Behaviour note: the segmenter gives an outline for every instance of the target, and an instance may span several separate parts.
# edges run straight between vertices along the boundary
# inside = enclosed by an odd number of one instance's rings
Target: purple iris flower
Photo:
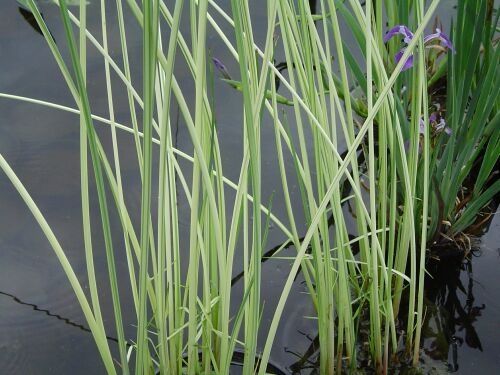
[[[435,127],[436,131],[440,132],[444,130],[445,134],[450,135],[452,134],[452,132],[451,128],[447,127],[446,124],[445,120],[442,117],[439,122],[440,123],[436,123]]]
[[[424,43],[427,43],[433,40],[438,39],[442,44],[444,46],[449,49],[453,52],[455,52],[453,45],[451,41],[448,36],[441,32],[440,28],[436,28],[436,32],[432,34],[430,34],[424,37]]]
[[[212,58],[214,65],[220,73],[225,79],[231,80],[231,77],[226,67],[222,62],[222,61],[215,57]]]
[[[433,112],[433,113],[429,115],[429,123],[435,131],[436,133],[445,132],[445,134],[450,135],[452,134],[452,129],[447,126],[445,120],[441,117],[438,123],[438,114],[437,112]],[[423,118],[421,118],[420,121],[419,132],[420,134],[424,134],[425,130],[425,124]]]
[[[390,29],[386,34],[383,39],[386,44],[389,40],[398,35],[403,35],[403,42],[407,45],[413,40],[414,34],[410,31],[408,27],[404,25],[399,25]],[[437,28],[435,33],[428,35],[424,37],[424,43],[426,44],[436,39],[440,41],[443,46],[455,52],[453,45],[451,41],[448,36],[441,32],[440,28]],[[405,71],[413,66],[413,53],[408,58],[403,67],[401,71]],[[400,61],[405,51],[405,47],[395,54],[395,59],[396,65]]]
[[[407,59],[405,62],[401,71],[404,71],[410,69],[413,65],[413,54],[411,54]],[[395,60],[396,64],[400,61],[405,51],[405,49],[403,49],[398,52],[397,52],[395,56]]]
[[[400,34],[404,36],[404,43],[409,44],[413,38],[414,34],[410,31],[408,27],[404,25],[398,25],[389,30],[385,36],[384,37],[384,43],[387,43],[390,39],[398,34]]]

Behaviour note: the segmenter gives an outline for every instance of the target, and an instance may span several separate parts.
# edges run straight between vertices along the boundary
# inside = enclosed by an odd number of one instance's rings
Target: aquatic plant
[[[484,1],[471,2],[467,1],[458,3],[457,18],[452,31],[455,36],[456,53],[447,56],[447,60],[439,63],[446,73],[436,72],[429,82],[430,106],[437,108],[449,128],[449,136],[436,136],[431,155],[431,172],[435,194],[431,196],[430,234],[433,239],[437,241],[440,233],[447,239],[455,240],[473,224],[479,224],[478,216],[492,199],[500,192],[500,180],[498,174],[498,160],[500,153],[500,118],[498,114],[500,82],[498,77],[499,55],[497,46],[498,10],[494,10],[492,2]],[[470,14],[477,15],[473,22],[470,18]],[[486,221],[484,217],[479,221]]]
[[[498,156],[497,98],[490,99],[500,85],[495,85],[498,56],[490,37],[497,25],[488,22],[486,1],[465,1],[459,10],[454,53],[442,56],[427,44],[436,40],[453,50],[451,40],[439,31],[423,36],[440,0],[433,0],[426,9],[424,1],[372,2],[321,0],[317,13],[304,1],[275,0],[266,2],[267,29],[262,49],[254,39],[249,1],[231,0],[229,14],[213,0],[165,2],[161,0],[126,0],[129,12],[143,31],[142,88],[140,95],[131,74],[125,14],[121,0],[115,2],[122,56],[113,59],[109,51],[107,10],[111,2],[100,0],[101,41],[87,27],[87,4],[80,1],[78,18],[68,8],[68,1],[57,1],[66,42],[56,44],[34,0],[25,0],[57,63],[78,109],[73,109],[40,100],[2,95],[79,114],[82,219],[90,298],[86,295],[53,231],[8,162],[0,154],[0,167],[13,183],[39,223],[61,263],[82,308],[107,372],[150,374],[156,369],[165,374],[229,373],[233,353],[243,350],[243,373],[267,373],[274,339],[296,276],[301,271],[317,315],[320,372],[324,374],[356,368],[361,321],[369,321],[369,350],[377,373],[387,372],[392,355],[397,354],[399,336],[405,336],[407,353],[418,366],[427,243],[443,222],[434,215],[437,209],[448,218],[456,214],[457,206],[442,204],[432,195],[437,174],[446,173],[442,185],[455,181],[461,187],[469,173],[457,168],[461,161],[481,160],[482,166],[475,185],[474,200],[459,209],[461,216],[451,223],[454,231],[461,230],[499,187],[488,180]],[[238,182],[229,181],[224,175],[213,89],[213,64],[226,83],[238,90],[243,109],[241,116],[242,151]],[[261,323],[263,278],[261,267],[270,221],[276,225],[296,250],[270,325]],[[89,181],[93,175],[96,183],[119,350],[119,369],[115,364],[106,335],[94,262],[94,223],[89,220]],[[263,193],[261,133],[267,115],[275,133],[275,151],[287,219],[275,217]],[[118,130],[132,134],[142,183],[140,212],[131,212],[124,192]],[[103,58],[109,113],[105,118],[94,115],[87,85],[87,50],[89,42]],[[116,122],[111,74],[118,76],[126,91],[131,127]],[[121,297],[125,286],[131,290],[137,322],[136,337],[125,337]],[[217,36],[234,58],[239,71],[231,74],[222,59],[207,54],[207,35]],[[448,71],[447,111],[434,114],[429,88]],[[191,156],[175,147],[173,140],[174,109],[176,105],[190,137]],[[186,64],[195,100],[190,104],[173,70],[179,64]],[[238,252],[242,257],[243,296],[237,301],[230,286]],[[118,213],[123,235],[122,247],[112,243],[109,205]],[[188,201],[190,220],[187,237],[180,235],[179,199]],[[109,125],[113,155],[107,155],[95,126],[98,121]],[[115,257],[120,248],[125,248],[129,279],[118,281]],[[398,324],[402,291],[408,289],[407,327]],[[464,17],[466,6],[480,12],[481,26]],[[291,181],[300,186],[301,208],[293,204]],[[464,51],[471,51],[481,66],[467,64]],[[190,44],[179,27],[188,16]],[[405,37],[403,50],[391,37],[398,33]],[[286,74],[274,61],[283,55]],[[457,87],[455,79],[465,73],[466,80]],[[482,159],[477,144],[488,145]],[[386,20],[391,25],[407,25],[385,31]],[[68,62],[62,56],[63,45],[70,52]],[[436,63],[440,67],[429,77],[428,70]],[[140,217],[140,229],[133,226],[134,217]],[[340,19],[348,25],[347,31],[339,28]],[[282,246],[271,255],[278,260]],[[179,158],[192,163],[186,168]],[[476,95],[468,102],[466,92]],[[354,38],[352,49],[345,41]],[[446,198],[454,202],[457,193]]]
[[[403,25],[399,25],[394,27],[390,29],[384,37],[384,43],[386,43],[393,38],[400,34],[404,36],[403,42],[407,44],[410,43],[414,36],[407,26]],[[425,44],[437,39],[441,41],[441,44],[452,51],[454,51],[454,49],[450,39],[438,28],[436,28],[436,32],[432,34],[426,35],[424,38],[424,44]],[[406,60],[404,65],[403,70],[407,70],[413,66],[413,55],[409,55],[411,56]],[[398,63],[402,56],[404,52],[404,47],[395,56],[395,62]]]

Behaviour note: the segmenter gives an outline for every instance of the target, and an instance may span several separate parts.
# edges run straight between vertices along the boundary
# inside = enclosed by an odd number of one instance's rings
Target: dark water
[[[82,314],[58,261],[35,221],[5,176],[0,173],[0,374],[104,374],[92,337],[87,331]],[[457,371],[463,374],[490,374],[500,367],[499,343],[500,315],[500,292],[497,287],[500,262],[499,235],[500,219],[495,218],[470,264],[445,263],[429,295],[423,365],[426,371]],[[86,276],[81,224],[79,173],[78,116],[35,105],[0,98],[0,151],[11,165],[30,192],[54,230],[82,283]],[[0,0],[0,92],[37,98],[75,107],[43,38],[26,23],[14,0]],[[313,341],[316,334],[313,322],[303,317],[314,315],[308,299],[303,293],[300,277],[288,303],[276,338],[272,361],[283,368],[308,373],[316,358],[313,351],[308,361],[301,360]],[[236,179],[239,172],[241,144],[240,115],[240,98],[224,85],[216,81],[215,88],[219,96],[216,105],[222,150],[235,150],[223,155],[224,170],[229,178]],[[140,182],[135,162],[135,150],[130,136],[121,134],[119,138],[125,191],[130,212],[140,212]],[[281,293],[281,286],[287,276],[288,264],[282,261],[269,261],[264,265],[263,298],[266,302],[263,319],[264,326],[272,317],[273,305]],[[89,46],[88,63],[89,87],[93,111],[106,116],[107,111],[102,62],[99,54]],[[273,156],[274,138],[272,126],[263,126],[262,133],[264,155],[263,162],[264,200],[281,187]],[[104,254],[97,225],[95,226],[95,260],[100,284],[107,286]],[[134,315],[128,290],[123,286],[123,311],[127,335],[135,334]],[[56,8],[45,4],[44,15],[57,41],[64,39]],[[227,62],[229,71],[236,71],[227,51],[214,36],[208,36],[208,44],[212,54]],[[140,60],[141,53],[138,27],[130,23],[129,44],[133,63]],[[103,312],[110,336],[115,336],[108,288],[102,287]],[[99,40],[100,34],[98,4],[96,0],[89,7],[89,26]],[[190,151],[189,137],[181,123],[176,140],[178,148]],[[177,66],[176,73],[188,97],[192,98],[192,88],[181,80],[187,74],[185,66]],[[120,279],[126,277],[126,266],[123,252],[116,251]],[[117,121],[129,124],[127,106],[116,107]],[[284,240],[278,230],[271,230],[268,241],[270,248]],[[110,53],[119,61],[119,41],[111,34]],[[188,217],[181,212],[188,204],[180,200],[181,230],[187,231]],[[444,1],[439,12],[447,17],[452,9],[452,1]],[[278,198],[274,200],[273,209],[280,218],[286,216]],[[114,89],[117,103],[126,103],[125,90]],[[265,16],[265,7],[255,6],[253,16],[258,25],[259,16]],[[113,221],[115,243],[120,244],[119,222]],[[99,132],[105,144],[109,145],[109,131],[104,126]],[[264,38],[265,28],[256,27],[255,38],[259,41]],[[92,203],[93,222],[99,222],[95,199]],[[140,75],[140,63],[135,63],[132,75]],[[113,11],[109,8],[109,20],[115,20]],[[235,287],[235,300],[240,292],[238,283]]]
[[[500,218],[498,210],[488,232],[482,237],[471,255],[470,260],[454,259],[444,260],[428,267],[434,278],[428,281],[426,323],[424,330],[424,347],[426,367],[434,367],[464,374],[496,374],[500,368],[500,354],[498,350],[500,343],[500,293],[498,286],[500,263]],[[434,362],[445,361],[440,366]]]

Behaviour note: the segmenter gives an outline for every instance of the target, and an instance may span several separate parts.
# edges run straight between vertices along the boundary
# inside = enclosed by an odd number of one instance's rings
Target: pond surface
[[[5,176],[0,173],[0,374],[24,375],[29,374],[103,374],[104,370],[80,309],[58,261],[35,221]],[[483,236],[471,263],[446,263],[429,286],[423,365],[427,372],[453,371],[464,374],[489,374],[500,368],[500,336],[500,291],[498,287],[500,259],[500,219],[497,215],[492,221],[489,232]],[[57,235],[83,285],[86,275],[81,225],[78,116],[0,97],[0,151],[11,165],[32,195]],[[73,107],[73,102],[43,38],[26,23],[14,0],[1,0],[0,5],[0,92],[38,98]],[[289,373],[310,373],[316,359],[313,352],[307,361],[301,360],[317,334],[312,321],[303,317],[314,314],[299,277],[286,308],[272,355],[272,361]],[[215,87],[220,96],[216,104],[222,150],[234,150],[238,156],[241,150],[240,127],[233,125],[240,120],[240,99],[224,84],[216,82]],[[137,172],[133,142],[129,135],[119,135],[124,183],[130,211],[140,212],[140,180]],[[269,323],[289,267],[285,261],[269,261],[264,264],[263,297],[266,302],[262,324]],[[107,107],[100,54],[89,47],[88,63],[89,85],[93,111],[97,114],[107,114]],[[102,291],[103,312],[111,342],[115,334],[108,289],[104,251],[95,251],[95,262]],[[280,186],[277,165],[271,153],[263,155],[266,200]],[[43,5],[44,15],[56,40],[64,40],[56,7]],[[123,288],[123,311],[127,335],[135,334],[134,317],[129,291]],[[237,179],[241,161],[230,152],[223,156],[224,169],[230,179]],[[236,71],[227,52],[214,37],[209,36],[208,43],[212,53],[226,62],[229,70]],[[141,45],[137,26],[130,24],[129,45],[132,58],[140,61]],[[89,27],[99,36],[98,0],[89,6]],[[262,130],[262,150],[274,150],[274,136],[269,125]],[[189,151],[189,135],[180,125],[176,137],[177,147]],[[270,230],[268,242],[270,248],[282,242],[284,237],[276,230]],[[125,258],[123,252],[117,254],[119,278],[127,277]],[[127,106],[117,106],[117,120],[129,123]],[[181,212],[188,204],[180,200],[182,230],[187,231],[189,217]],[[448,16],[452,10],[453,1],[443,1],[439,13]],[[119,40],[110,39],[111,54],[119,60]],[[119,221],[113,218],[114,242],[120,243]],[[103,248],[97,224],[95,230],[95,249]],[[279,217],[286,214],[276,199],[272,208]],[[116,100],[126,103],[126,92],[115,89]],[[265,7],[255,7],[255,21],[265,15]],[[109,132],[104,128],[99,131],[104,143],[109,146]],[[182,84],[182,77],[187,74],[185,67],[179,66],[175,72]],[[256,27],[255,39],[263,40],[265,28]],[[98,222],[95,198],[91,203],[94,222]],[[132,75],[140,75],[140,64],[136,64]],[[187,98],[192,98],[192,90],[186,85]],[[116,20],[110,8],[108,19]],[[236,283],[235,294],[241,293]]]

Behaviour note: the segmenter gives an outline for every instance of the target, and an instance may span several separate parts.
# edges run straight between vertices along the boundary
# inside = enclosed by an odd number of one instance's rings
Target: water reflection
[[[42,36],[43,36],[43,33],[33,13],[28,9],[23,6],[19,6],[18,9],[19,13],[21,14],[23,18],[31,27],[34,31]],[[49,29],[49,32],[51,35],[54,40],[53,36]],[[42,13],[41,14],[43,20],[45,18],[44,17]]]
[[[304,353],[300,354],[288,349],[285,349],[287,352],[297,357],[297,361],[296,361],[289,366],[289,368],[292,374],[300,374],[306,371],[318,371],[320,363],[319,362],[319,336],[312,337],[306,333],[300,332],[304,338],[310,341],[310,345]]]
[[[67,325],[88,333],[92,333],[91,332],[90,328],[82,324],[75,322],[68,318],[52,312],[50,310],[44,309],[35,304],[21,300],[20,298],[14,295],[4,291],[0,291],[0,295],[11,298],[10,299],[14,302],[20,305],[26,306],[31,308],[37,312],[43,313],[48,316],[56,319]],[[117,343],[118,339],[110,336],[106,336],[107,339]]]
[[[428,280],[427,301],[427,312],[423,332],[425,338],[424,343],[424,351],[432,359],[444,361],[448,360],[448,370],[452,372],[458,371],[459,363],[458,348],[464,344],[473,349],[483,351],[480,338],[474,325],[486,307],[485,303],[475,303],[474,288],[475,282],[473,274],[473,260],[469,258],[464,260],[458,259],[449,259],[445,261],[436,262],[432,267],[431,273],[435,278]],[[479,250],[472,252],[472,257],[480,254]]]
[[[34,16],[31,11],[28,10],[22,7],[18,7],[18,10],[24,19],[38,34],[43,35],[43,33]]]
[[[448,372],[457,372],[460,368],[460,352],[466,347],[478,351],[483,351],[483,346],[476,325],[486,308],[486,304],[481,302],[477,303],[474,294],[475,287],[483,287],[474,278],[473,268],[474,262],[480,259],[473,259],[481,256],[481,250],[477,249],[472,251],[469,257],[464,259],[458,256],[434,261],[429,265],[428,270],[432,277],[428,277],[426,292],[426,313],[423,330],[423,349],[422,367],[431,369],[443,368],[443,363]],[[284,349],[297,359],[288,367],[292,374],[317,373],[319,366],[319,337],[299,332],[309,343],[308,347],[302,354],[289,349]],[[410,371],[405,365],[399,365],[397,369],[392,369],[398,373],[406,373]],[[362,352],[359,357],[364,357]]]
[[[312,14],[315,14],[317,10],[317,0],[309,0],[309,4],[310,8]]]

